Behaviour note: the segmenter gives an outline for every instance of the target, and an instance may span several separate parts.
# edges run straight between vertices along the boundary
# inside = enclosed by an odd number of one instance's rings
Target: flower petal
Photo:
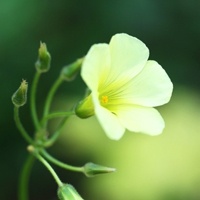
[[[170,100],[172,94],[173,86],[171,81],[164,69],[156,62],[154,61],[147,61],[146,65],[145,66],[141,72],[128,83],[121,87],[120,90],[121,90],[120,95],[119,95],[123,102],[124,103],[131,104],[135,104],[152,107],[162,105],[166,103]]]
[[[119,140],[123,135],[125,131],[125,129],[121,124],[119,121],[119,120],[116,115],[112,113],[107,109],[103,107],[99,104],[98,95],[95,95],[93,92],[92,97],[93,95],[93,101],[94,105],[95,113],[102,127],[109,138],[115,140]]]
[[[83,79],[87,85],[91,90],[93,90],[97,91],[98,87],[98,85],[104,82],[105,77],[107,77],[109,72],[110,64],[110,57],[108,44],[96,44],[91,47],[84,60],[81,71],[81,75]]]
[[[149,51],[145,44],[143,42],[136,38],[123,33],[121,34],[117,34],[112,37],[109,46],[110,47],[111,63],[110,76],[113,75],[110,78],[110,81],[116,81],[116,79],[120,80],[121,79],[125,80],[130,79],[139,73],[145,65],[147,60],[149,56]]]
[[[126,128],[130,131],[137,132],[141,132],[150,135],[154,136],[155,135],[161,134],[165,126],[164,120],[163,119],[157,110],[153,108],[146,107],[134,105],[128,105],[126,106],[122,106],[116,110],[116,113],[120,121],[123,125]]]

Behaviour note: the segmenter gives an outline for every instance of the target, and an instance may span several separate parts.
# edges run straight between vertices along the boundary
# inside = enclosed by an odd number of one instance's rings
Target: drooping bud
[[[60,187],[59,186],[58,192],[58,196],[60,200],[83,200],[76,190],[73,186],[69,184],[66,184],[64,185]]]
[[[84,58],[80,58],[82,59],[79,59],[71,64],[68,65],[63,68],[61,72],[61,76],[64,80],[69,81],[75,80],[74,79],[77,73],[80,69],[82,65]]]
[[[23,80],[21,83],[21,84],[17,91],[13,94],[12,99],[13,104],[18,107],[22,106],[26,103],[27,99],[27,95],[28,85],[26,81],[27,80]]]
[[[85,163],[84,170],[84,174],[88,177],[92,177],[96,175],[104,174],[114,172],[116,171],[116,169],[103,166],[92,163],[87,163],[86,165]]]
[[[94,108],[92,100],[92,96],[90,95],[83,100],[78,103],[75,108],[75,113],[78,117],[83,118],[81,119],[87,118],[94,115]]]
[[[42,72],[47,72],[49,70],[51,61],[51,56],[47,49],[46,44],[41,42],[40,45],[40,47],[38,51],[39,51],[38,55],[38,59],[35,64],[36,68],[38,71],[39,72],[44,73]]]

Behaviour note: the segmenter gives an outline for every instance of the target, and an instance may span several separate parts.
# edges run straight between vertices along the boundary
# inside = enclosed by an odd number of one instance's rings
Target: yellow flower
[[[89,100],[92,108],[89,113],[94,113],[98,119],[101,125],[109,138],[117,140],[122,137],[127,128],[129,131],[145,133],[151,135],[157,135],[162,133],[165,124],[163,119],[157,110],[152,107],[163,105],[169,101],[172,93],[173,86],[168,76],[165,71],[156,61],[148,60],[149,55],[149,51],[145,44],[136,38],[123,33],[121,34],[113,35],[109,44],[96,44],[91,47],[84,60],[81,71],[81,76],[91,91],[91,94],[83,104],[78,104],[77,113],[80,111],[84,113],[84,109],[87,109]]]

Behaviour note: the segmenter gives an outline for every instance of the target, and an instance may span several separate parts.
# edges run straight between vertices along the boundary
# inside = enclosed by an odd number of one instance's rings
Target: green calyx
[[[60,200],[83,200],[76,190],[73,186],[69,184],[66,184],[61,187],[59,187],[58,192],[58,196]]]
[[[17,91],[13,94],[12,99],[13,104],[18,107],[22,106],[26,103],[27,99],[27,95],[28,85],[26,81],[27,80],[23,80],[20,86]]]
[[[39,72],[41,73],[46,72],[49,70],[51,61],[51,56],[47,49],[46,44],[41,42],[40,45],[40,47],[38,51],[38,59],[35,64],[36,68],[38,71]]]
[[[82,59],[79,59],[71,64],[68,65],[64,67],[63,68],[61,72],[61,76],[64,80],[69,81],[75,80],[74,79],[77,73],[80,69],[82,65],[84,58],[80,58]]]
[[[103,166],[95,164],[90,162],[90,163],[85,164],[84,169],[84,174],[88,177],[92,177],[96,175],[104,174],[114,172],[116,171],[116,169]]]
[[[87,118],[94,115],[94,108],[92,100],[92,96],[90,95],[83,100],[78,103],[75,108],[75,114],[79,117],[83,119]]]

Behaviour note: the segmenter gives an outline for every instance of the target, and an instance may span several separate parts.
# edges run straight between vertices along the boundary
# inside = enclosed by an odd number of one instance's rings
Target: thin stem
[[[43,114],[43,118],[44,118],[48,115],[51,103],[51,102],[56,91],[60,85],[63,81],[63,80],[60,76],[55,82],[49,92],[46,100]],[[46,127],[47,123],[45,123],[44,125],[44,129]]]
[[[49,114],[42,119],[40,123],[41,125],[45,123],[46,120],[58,117],[69,117],[69,116],[74,114],[74,112],[73,111],[70,111],[66,112],[57,112]]]
[[[63,120],[58,128],[51,138],[45,142],[44,146],[47,147],[51,146],[57,139],[59,136],[61,132],[64,127],[65,124],[69,118],[70,117],[67,117],[64,119]]]
[[[15,106],[14,109],[14,119],[16,123],[18,129],[26,141],[31,144],[35,144],[34,143],[32,139],[28,134],[22,125],[19,117],[19,107]]]
[[[49,154],[48,153],[45,149],[41,149],[40,151],[44,157],[50,161],[51,162],[65,169],[78,172],[83,172],[83,167],[75,167],[64,163],[59,161],[60,160],[58,160],[54,158]]]
[[[61,186],[62,188],[63,184],[52,167],[50,165],[41,155],[37,154],[34,155],[46,166],[46,167],[50,172],[54,178],[60,188]]]
[[[31,107],[31,112],[34,124],[37,131],[41,130],[40,129],[40,126],[37,114],[36,107],[36,91],[38,82],[41,74],[40,72],[36,72],[35,76],[34,77],[33,84],[32,82],[31,95],[30,101]]]
[[[28,186],[30,174],[33,164],[35,160],[35,157],[33,155],[29,155],[27,159],[21,172],[19,183],[18,194],[18,199],[21,200],[27,200],[29,199],[28,194]]]

